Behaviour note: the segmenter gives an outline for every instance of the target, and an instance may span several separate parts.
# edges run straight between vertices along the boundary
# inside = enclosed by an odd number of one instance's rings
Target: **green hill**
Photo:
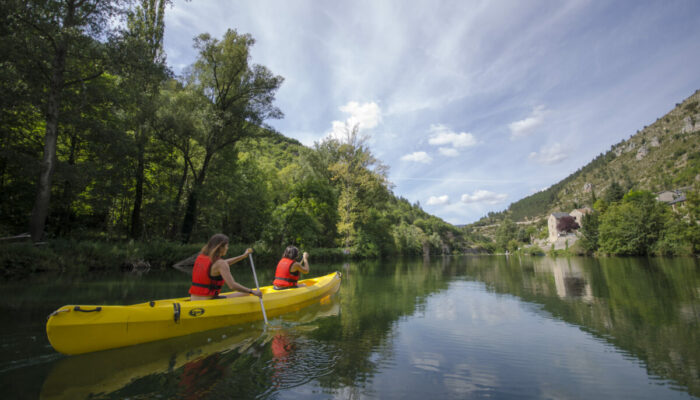
[[[506,210],[498,213],[491,213],[472,225],[476,227],[490,225],[503,220],[506,216],[515,221],[524,221],[538,219],[556,211],[566,211],[585,206],[591,206],[594,200],[603,196],[616,184],[624,190],[646,190],[657,192],[688,187],[700,181],[700,89],[668,113],[649,126],[644,127],[629,138],[614,145],[607,151],[601,153],[589,163],[559,182],[544,190],[512,203]]]

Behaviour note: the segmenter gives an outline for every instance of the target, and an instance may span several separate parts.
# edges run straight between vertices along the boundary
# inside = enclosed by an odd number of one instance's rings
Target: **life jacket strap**
[[[212,284],[210,285],[193,282],[192,281],[192,285],[195,286],[210,289],[215,290],[220,288],[220,286]]]
[[[280,277],[275,276],[275,280],[280,280],[296,284],[297,282],[297,280],[291,279]]]

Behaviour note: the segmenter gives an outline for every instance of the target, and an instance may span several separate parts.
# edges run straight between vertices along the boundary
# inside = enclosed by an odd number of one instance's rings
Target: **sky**
[[[251,34],[256,42],[251,51],[251,63],[262,65],[286,79],[275,96],[285,118],[267,121],[275,130],[308,146],[339,133],[344,126],[358,126],[374,155],[389,167],[388,177],[394,193],[452,224],[466,224],[507,208],[509,204],[553,185],[669,111],[700,88],[700,0],[636,1],[554,0],[370,0],[250,0],[177,0],[166,12],[164,45],[169,65],[177,75],[197,59],[192,38],[204,32],[221,39],[228,29]]]

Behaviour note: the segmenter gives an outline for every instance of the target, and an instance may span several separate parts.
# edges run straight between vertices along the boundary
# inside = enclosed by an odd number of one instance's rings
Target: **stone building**
[[[551,243],[555,242],[560,235],[561,232],[557,229],[557,223],[562,217],[571,216],[567,213],[561,212],[553,212],[548,218],[548,228],[549,236],[548,238]]]
[[[589,207],[585,207],[581,208],[572,210],[569,214],[570,215],[575,218],[575,219],[577,223],[580,227],[584,225],[583,224],[582,219],[584,215],[592,213],[594,211]]]

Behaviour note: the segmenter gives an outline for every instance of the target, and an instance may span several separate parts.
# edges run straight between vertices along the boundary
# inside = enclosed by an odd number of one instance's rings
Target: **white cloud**
[[[356,125],[361,130],[371,129],[375,127],[382,121],[382,116],[381,109],[376,102],[361,103],[354,101],[349,101],[346,105],[339,107],[340,111],[349,114],[348,118],[344,121],[334,120],[330,131],[327,136],[337,139],[344,139],[347,131],[351,131]]]
[[[430,126],[430,130],[431,135],[429,140],[429,144],[438,146],[443,145],[451,145],[455,148],[471,147],[477,144],[476,138],[470,133],[461,132],[460,134],[453,131],[446,126],[441,124],[434,124]]]
[[[427,202],[427,205],[441,205],[448,204],[449,202],[449,197],[448,195],[445,195],[441,196],[430,196],[430,197]]]
[[[465,203],[476,203],[497,204],[503,202],[507,198],[507,194],[500,194],[496,193],[486,190],[476,190],[472,195],[466,194],[461,196],[461,201]]]
[[[339,140],[343,140],[346,136],[347,133],[350,128],[347,124],[341,121],[332,121],[332,126],[331,131],[326,136]]]
[[[439,147],[439,153],[447,157],[455,157],[459,155],[459,153],[456,149],[452,148]]]
[[[404,155],[401,159],[401,160],[406,161],[410,161],[428,164],[433,161],[432,160],[432,159],[426,152],[422,151],[418,151],[410,154]]]
[[[564,153],[559,143],[556,143],[550,146],[543,146],[540,150],[540,152],[534,152],[530,153],[529,158],[534,161],[543,164],[549,165],[558,163],[566,159],[568,155]]]
[[[351,127],[359,123],[359,129],[370,129],[376,127],[381,121],[381,109],[375,102],[363,103],[361,104],[355,101],[350,101],[346,105],[339,108],[342,112],[350,114],[350,115],[346,121]]]
[[[533,109],[531,115],[524,119],[510,123],[509,126],[511,133],[511,140],[521,137],[524,137],[529,135],[544,122],[544,118],[548,111],[546,109],[542,104]]]

